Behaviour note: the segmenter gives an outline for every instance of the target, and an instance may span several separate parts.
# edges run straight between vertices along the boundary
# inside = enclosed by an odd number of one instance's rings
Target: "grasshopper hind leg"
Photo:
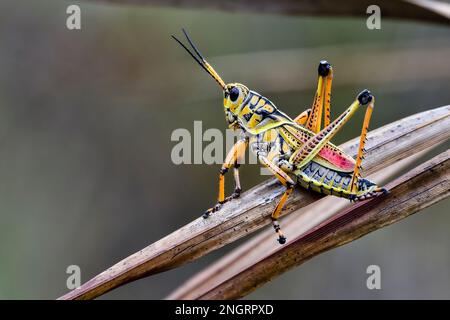
[[[360,201],[375,197],[379,195],[388,193],[387,189],[378,186],[374,183],[362,177],[362,162],[365,157],[366,150],[365,148],[367,140],[367,134],[369,129],[369,125],[373,110],[374,110],[375,98],[371,93],[371,92],[366,89],[359,94],[357,98],[360,104],[367,106],[360,137],[359,145],[352,177],[350,188],[351,193],[350,200],[353,201]]]

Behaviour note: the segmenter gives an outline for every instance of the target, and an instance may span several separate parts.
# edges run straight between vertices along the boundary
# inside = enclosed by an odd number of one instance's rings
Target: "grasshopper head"
[[[172,36],[191,56],[219,85],[223,91],[224,95],[224,102],[225,116],[230,128],[235,128],[239,127],[237,120],[237,111],[249,93],[249,89],[244,85],[237,83],[226,84],[214,69],[201,54],[187,33],[183,28],[183,32],[193,50],[192,51],[178,39],[174,36]]]
[[[224,91],[224,101],[223,99],[224,107],[225,117],[228,124],[230,128],[237,127],[237,111],[240,110],[240,107],[245,100],[249,92],[248,88],[242,84],[238,83],[230,83],[225,86]]]
[[[223,91],[224,95],[224,103],[225,113],[226,119],[230,127],[237,127],[237,117],[234,112],[237,110],[238,106],[243,102],[249,91],[248,88],[241,84],[236,83],[226,84],[219,75],[214,69],[207,61],[202,55],[192,41],[187,32],[183,28],[183,32],[193,50],[194,51],[189,50],[187,46],[174,36],[172,36],[191,56],[219,85]]]

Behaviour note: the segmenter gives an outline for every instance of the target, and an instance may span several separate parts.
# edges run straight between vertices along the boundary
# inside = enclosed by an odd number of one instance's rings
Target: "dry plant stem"
[[[80,287],[64,295],[59,299],[92,299],[114,288],[131,281],[176,267],[193,260],[251,233],[270,223],[270,215],[275,205],[274,200],[282,194],[284,188],[273,178],[244,193],[240,198],[225,204],[220,211],[214,214],[208,219],[199,218],[118,263],[87,282]],[[450,105],[417,114],[395,122],[373,131],[369,134],[366,147],[367,151],[367,157],[365,161],[365,172],[372,173],[381,169],[422,150],[447,140],[450,135]],[[322,196],[300,189],[296,189],[286,204],[282,214],[286,214],[312,203]],[[345,151],[354,157],[357,150],[358,139],[354,139],[342,145]]]
[[[167,297],[167,299],[179,299],[190,300],[197,299],[215,287],[228,280],[243,270],[251,266],[256,262],[265,258],[276,251],[279,247],[275,245],[274,233],[272,228],[268,227],[262,232],[253,237],[221,258],[191,277],[183,284]],[[300,209],[285,217],[282,221],[283,231],[288,239],[294,239],[315,227],[344,208],[350,206],[350,202],[346,199],[328,196],[313,203],[305,208]],[[392,165],[369,176],[369,180],[376,181],[380,185],[384,185],[386,181],[418,159],[430,150],[427,149]]]
[[[169,6],[193,9],[210,9],[237,12],[264,13],[295,15],[330,16],[354,16],[367,18],[366,10],[368,6],[374,4],[371,0],[343,0],[339,1],[323,0],[310,1],[304,0],[282,0],[278,1],[266,0],[221,1],[215,0],[103,0],[89,0],[92,2],[100,2],[122,4],[147,5]],[[413,0],[379,0],[375,3],[381,8],[381,13],[383,17],[419,20],[448,24],[450,16],[450,5],[441,1]]]
[[[234,299],[241,298],[292,267],[300,265],[309,259],[323,252],[355,240],[369,233],[394,223],[431,205],[449,196],[450,190],[450,177],[449,164],[450,150],[446,151],[407,173],[394,181],[387,186],[390,191],[389,195],[369,200],[355,205],[342,211],[308,232],[283,247],[279,248],[273,253],[242,271],[230,279],[202,295],[198,299]]]

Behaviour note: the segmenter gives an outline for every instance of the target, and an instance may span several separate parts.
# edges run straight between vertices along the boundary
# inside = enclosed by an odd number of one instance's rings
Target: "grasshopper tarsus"
[[[280,245],[282,245],[286,243],[287,239],[285,236],[278,236],[280,237],[276,240],[278,241]]]

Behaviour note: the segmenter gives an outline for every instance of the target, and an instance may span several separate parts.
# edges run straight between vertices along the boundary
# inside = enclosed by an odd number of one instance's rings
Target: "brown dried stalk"
[[[177,299],[190,300],[197,299],[221,284],[229,280],[240,272],[252,266],[256,262],[266,258],[275,252],[279,248],[275,243],[274,232],[270,227],[250,239],[196,274],[191,277],[171,294],[166,299]],[[347,199],[333,197],[329,196],[319,200],[305,208],[302,208],[285,217],[282,221],[283,231],[288,239],[294,239],[309,231],[336,214],[344,208],[351,205]],[[370,180],[375,181],[380,185],[384,185],[386,180],[392,179],[391,178],[427,153],[429,148],[412,156],[402,160],[392,165],[369,176]]]
[[[299,265],[311,258],[321,253],[353,241],[371,232],[394,223],[431,205],[450,196],[450,149],[417,167],[388,185],[389,195],[372,199],[343,210],[288,244],[276,250],[265,258],[239,272],[239,273],[196,298],[200,299],[236,299],[242,297],[291,268]]]
[[[199,218],[177,230],[171,234],[123,260],[87,282],[80,287],[64,295],[59,299],[91,299],[128,282],[147,276],[171,269],[191,261],[270,224],[270,215],[275,205],[274,200],[283,193],[283,188],[273,179],[259,185],[244,193],[241,198],[224,205],[221,210],[207,219]],[[425,149],[447,140],[450,135],[450,105],[417,114],[395,122],[373,131],[368,135],[367,150],[367,158],[365,162],[365,169],[367,173],[372,173]],[[287,214],[318,200],[322,196],[297,188],[287,203],[283,213]],[[358,139],[354,139],[343,145],[344,151],[354,156],[357,150]]]

